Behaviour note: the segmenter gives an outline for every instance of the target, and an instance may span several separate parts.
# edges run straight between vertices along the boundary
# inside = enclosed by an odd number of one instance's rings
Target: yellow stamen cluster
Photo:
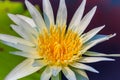
[[[69,29],[66,32],[66,26],[61,27],[57,26],[51,26],[49,30],[45,29],[43,31],[39,36],[38,43],[38,50],[39,54],[43,59],[46,62],[51,65],[66,65],[72,62],[77,59],[79,59],[77,58],[81,55],[78,55],[79,52],[81,48],[82,44],[81,40],[78,34]]]

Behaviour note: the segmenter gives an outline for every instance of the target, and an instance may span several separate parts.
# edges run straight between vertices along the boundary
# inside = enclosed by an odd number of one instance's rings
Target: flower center
[[[61,27],[57,26],[51,26],[49,30],[44,29],[39,36],[38,43],[38,50],[39,54],[43,59],[46,62],[51,65],[68,65],[68,64],[73,62],[77,60],[78,58],[79,60],[80,54],[79,56],[82,44],[81,39],[78,34],[69,29],[66,32],[66,26]]]

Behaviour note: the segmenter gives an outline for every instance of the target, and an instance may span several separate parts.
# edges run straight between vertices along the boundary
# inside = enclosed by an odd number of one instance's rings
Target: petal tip
[[[116,36],[118,34],[114,33],[113,36]]]
[[[100,29],[100,30],[104,28],[106,26],[104,25],[98,28]]]
[[[14,18],[16,18],[16,15],[14,14],[8,13],[8,17],[12,20],[14,21]]]
[[[94,6],[95,11],[97,8],[97,6]]]
[[[93,70],[90,70],[95,73],[99,73],[99,71],[93,68]]]
[[[10,24],[10,27],[14,27],[15,25],[14,24]]]
[[[101,26],[104,28],[106,25]]]
[[[109,38],[115,37],[116,35],[116,33],[109,35]]]
[[[99,73],[99,71],[96,71],[96,73]]]
[[[83,0],[83,3],[86,3],[86,0]]]
[[[30,3],[28,0],[27,0],[25,0],[25,4],[26,6],[31,4]]]
[[[25,3],[28,3],[30,1],[26,0],[25,1]]]
[[[111,59],[110,61],[115,61],[115,59]]]
[[[10,17],[14,15],[10,13],[6,14]]]
[[[96,7],[95,5],[91,11],[93,11],[95,13],[97,9],[97,5]]]

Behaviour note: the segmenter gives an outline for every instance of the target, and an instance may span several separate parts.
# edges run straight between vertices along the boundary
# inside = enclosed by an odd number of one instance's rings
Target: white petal
[[[27,0],[25,0],[25,3],[33,19],[36,24],[40,29],[38,30],[42,30],[45,26],[46,27],[45,23],[41,15],[37,9]]]
[[[31,36],[30,37],[29,33],[26,32],[24,28],[16,25],[11,25],[12,29],[22,37],[26,40],[32,41],[33,40]]]
[[[95,13],[97,8],[97,6],[95,6],[92,10],[88,12],[80,22],[79,26],[80,27],[76,28],[76,32],[78,32],[80,36],[82,34],[89,24]]]
[[[61,67],[57,66],[51,66],[52,74],[53,76],[57,76],[60,71],[61,71]]]
[[[62,71],[64,75],[65,75],[68,80],[77,80],[75,75],[73,71],[68,67],[63,67]]]
[[[38,58],[39,59],[35,59],[32,65],[34,67],[42,66],[42,65],[46,66],[47,64],[42,60]]]
[[[35,44],[25,40],[24,39],[13,36],[8,35],[4,34],[0,34],[0,40],[11,43],[16,44],[22,44],[28,46],[35,47]]]
[[[16,80],[29,75],[41,69],[41,67],[44,67],[42,66],[38,67],[34,67],[32,66],[33,60],[34,59],[27,59],[24,61],[15,68],[9,73],[5,79],[6,80]]]
[[[82,35],[84,35],[82,39],[83,43],[87,42],[89,40],[93,37],[101,30],[105,27],[105,25],[91,30],[88,32],[84,34]]]
[[[36,59],[35,58],[37,59],[41,57],[36,53],[34,52],[35,53],[23,52],[17,51],[15,52],[9,52],[12,54],[22,56],[24,57]]]
[[[70,23],[69,28],[72,29],[78,27],[80,23],[81,19],[83,15],[86,3],[86,0],[83,0],[81,4],[75,13]]]
[[[47,67],[43,72],[41,76],[41,79],[39,80],[49,80],[52,75],[52,73],[50,67]]]
[[[7,45],[15,48],[19,50],[21,50],[27,52],[35,52],[36,50],[36,48],[31,47],[17,43],[18,44],[11,43],[4,41],[1,42]]]
[[[28,23],[23,19],[17,16],[12,14],[8,14],[8,15],[15,23],[24,28],[26,32],[27,32],[31,35],[36,36],[38,36],[37,32],[33,29],[29,23]]]
[[[53,10],[51,4],[49,0],[43,0],[43,6],[44,18],[47,26],[50,27],[50,25],[54,25],[54,17]],[[50,24],[48,24],[49,21]]]
[[[79,60],[79,62],[88,63],[92,63],[102,61],[114,61],[114,59],[102,57],[83,57],[83,58]]]
[[[32,19],[33,18],[30,18],[26,16],[20,15],[16,15],[21,18],[31,25],[33,28],[37,26],[36,25]]]
[[[120,54],[105,54],[97,52],[88,51],[83,54],[89,56],[93,56],[98,57],[96,56],[100,57],[99,56],[112,57],[120,57]]]
[[[94,40],[106,37],[108,35],[104,35],[98,34],[96,35],[87,42],[90,42]]]
[[[85,80],[89,80],[89,79],[86,73],[84,70],[80,70],[80,69],[74,69],[74,71],[85,78],[86,78]],[[84,80],[84,79],[83,80]]]
[[[89,49],[97,44],[102,42],[108,40],[116,35],[117,34],[110,34],[112,35],[108,35],[101,38],[99,38],[95,40],[89,42],[84,45],[82,50],[80,51],[83,53],[87,51]]]
[[[60,0],[59,8],[57,14],[57,22],[56,20],[57,25],[63,26],[62,25],[66,24],[67,20],[67,10],[65,2],[65,0]]]
[[[87,65],[80,63],[74,63],[72,64],[71,65],[71,66],[79,69],[87,70],[92,72],[99,73],[98,71],[91,67]]]

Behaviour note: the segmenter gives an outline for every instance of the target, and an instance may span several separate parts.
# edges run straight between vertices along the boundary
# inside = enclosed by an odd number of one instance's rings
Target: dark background
[[[86,6],[85,13],[89,11],[89,10],[93,8],[96,4],[98,7],[97,11],[94,17],[91,22],[86,31],[87,31],[93,28],[98,27],[105,24],[107,26],[99,33],[102,34],[108,34],[117,33],[117,36],[111,39],[110,40],[100,44],[92,48],[91,50],[94,51],[110,54],[116,53],[114,54],[120,54],[120,0],[87,0],[87,4]],[[117,60],[114,62],[100,62],[92,64],[89,64],[98,70],[101,72],[98,74],[93,73],[89,72],[87,72],[90,79],[91,80],[120,80],[120,58],[114,58]],[[78,7],[80,4],[82,0],[66,0],[66,4],[68,9],[68,25],[75,11]],[[54,10],[55,16],[58,8],[59,0],[50,0],[52,4],[52,6]],[[42,10],[42,0],[28,0],[34,4],[39,4],[39,5]],[[24,0],[12,0],[15,1],[19,1],[24,2]],[[64,78],[63,76],[64,80],[67,80]]]

